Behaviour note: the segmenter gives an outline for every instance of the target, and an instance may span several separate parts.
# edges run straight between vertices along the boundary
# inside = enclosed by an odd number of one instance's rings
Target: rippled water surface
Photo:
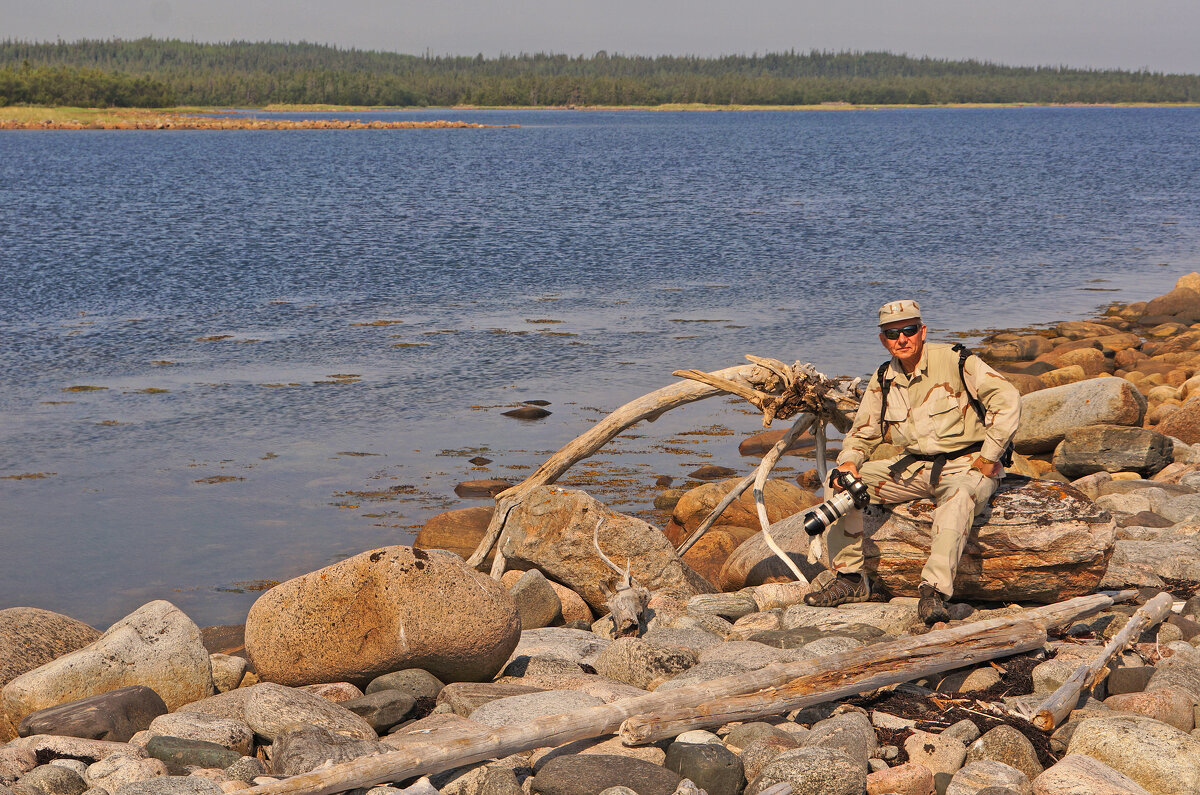
[[[34,604],[104,626],[151,598],[169,598],[200,623],[240,623],[260,581],[287,578],[373,546],[405,542],[433,512],[475,504],[452,495],[459,480],[499,476],[514,480],[620,403],[668,383],[673,369],[729,367],[746,353],[813,362],[828,373],[864,374],[883,358],[872,331],[875,307],[896,296],[916,296],[938,335],[1085,317],[1112,299],[1140,300],[1166,291],[1180,274],[1200,268],[1200,178],[1196,163],[1200,109],[1010,109],[797,113],[729,113],[432,111],[351,115],[362,118],[453,118],[520,127],[464,130],[6,132],[0,135],[0,495],[0,607]],[[676,411],[581,465],[572,481],[630,512],[648,512],[656,474],[678,479],[704,462],[750,470],[735,444],[760,424],[736,404],[717,399]],[[550,401],[551,417],[528,424],[500,413],[530,398]],[[495,461],[475,468],[466,460],[478,454]]]

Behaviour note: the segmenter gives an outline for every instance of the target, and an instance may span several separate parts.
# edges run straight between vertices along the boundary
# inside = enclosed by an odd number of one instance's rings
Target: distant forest
[[[234,42],[211,44],[145,38],[136,40],[87,40],[71,43],[0,42],[0,104],[161,107],[179,105],[258,107],[274,103],[376,106],[522,105],[655,105],[671,103],[703,103],[717,105],[800,105],[839,102],[866,104],[1199,102],[1200,75],[1040,67],[1011,67],[982,62],[914,58],[882,52],[793,52],[711,58],[679,56],[640,57],[597,53],[589,57],[541,54],[510,56],[418,56],[308,44]]]

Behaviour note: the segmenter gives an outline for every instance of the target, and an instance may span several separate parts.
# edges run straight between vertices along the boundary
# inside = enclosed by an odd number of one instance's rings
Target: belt
[[[963,456],[981,452],[984,442],[980,441],[959,449],[942,453],[931,454],[907,453],[894,463],[889,469],[894,476],[915,461],[932,462],[932,467],[930,477],[930,487],[936,487],[940,480],[942,470],[946,462]]]

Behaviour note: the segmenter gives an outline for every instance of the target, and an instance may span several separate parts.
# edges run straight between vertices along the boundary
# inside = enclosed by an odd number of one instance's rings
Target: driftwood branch
[[[621,740],[628,745],[645,744],[676,736],[686,731],[717,726],[734,721],[753,720],[864,692],[888,685],[920,678],[1041,647],[1047,641],[1044,625],[1030,621],[1018,622],[991,620],[986,627],[967,625],[941,631],[953,634],[932,643],[927,639],[934,633],[883,643],[789,665],[797,675],[786,684],[750,693],[727,696],[715,695],[699,707],[689,704],[628,718],[620,727]]]
[[[823,424],[823,420],[812,415],[802,415],[789,430],[765,455],[756,472],[753,494],[764,540],[773,553],[791,570],[797,581],[806,585],[808,581],[787,553],[778,546],[769,530],[770,523],[765,504],[764,487],[770,472],[801,432],[811,426],[815,420],[819,424]]]
[[[681,556],[706,533],[725,510],[752,485],[755,479],[755,472],[740,480],[711,511],[692,534],[676,549],[676,553]]]
[[[611,734],[633,716],[668,714],[675,710],[701,711],[715,696],[726,698],[755,692],[767,688],[782,688],[794,680],[825,670],[851,671],[865,669],[874,659],[897,654],[897,644],[903,643],[907,654],[922,654],[921,648],[941,646],[961,650],[976,635],[1037,623],[1042,630],[1090,615],[1133,593],[1081,597],[1014,615],[931,632],[922,636],[870,646],[831,656],[772,666],[660,693],[652,693],[557,715],[546,716],[476,734],[415,741],[398,750],[379,755],[364,757],[242,791],[244,795],[324,795],[428,774],[540,747],[557,747],[573,741]],[[893,682],[919,676],[897,668]]]
[[[1104,648],[1099,656],[1092,661],[1079,666],[1064,683],[1039,706],[1032,719],[1032,723],[1043,731],[1051,731],[1064,720],[1075,707],[1084,689],[1094,688],[1104,677],[1109,662],[1144,631],[1162,622],[1170,612],[1173,602],[1172,595],[1165,592],[1157,595],[1137,610],[1125,625]]]

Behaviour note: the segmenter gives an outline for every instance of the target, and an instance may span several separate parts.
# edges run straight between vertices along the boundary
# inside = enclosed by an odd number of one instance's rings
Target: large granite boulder
[[[38,710],[133,685],[144,685],[157,693],[171,710],[211,695],[214,689],[208,652],[202,643],[201,632],[194,622],[171,603],[160,600],[148,603],[116,623],[92,644],[14,678],[0,692],[0,705],[11,724],[15,726],[27,715]]]
[[[1130,383],[1122,378],[1100,377],[1043,389],[1022,396],[1022,420],[1014,441],[1015,450],[1027,454],[1053,451],[1070,429],[1100,424],[1131,426],[1141,426],[1147,407],[1146,398]]]
[[[442,552],[428,553],[405,546],[390,546],[366,552],[283,583],[264,593],[250,609],[246,625],[246,648],[261,680],[294,686],[323,682],[347,681],[361,687],[382,674],[406,668],[423,668],[445,682],[489,680],[501,667],[517,644],[521,628],[513,599],[500,583],[466,566],[458,556]]]
[[[1002,481],[989,508],[976,519],[963,554],[955,583],[956,594],[966,599],[1052,602],[1092,592],[1102,579],[1113,551],[1116,527],[1112,516],[1068,484],[1009,476]],[[873,507],[866,511],[864,554],[867,571],[894,596],[915,596],[922,568],[928,556],[933,504],[924,499],[885,508]],[[721,575],[722,587],[728,590],[766,582],[794,579],[768,548],[760,535],[741,545],[728,559]],[[802,530],[802,515],[772,525],[772,537],[810,575],[806,558],[810,537]]]
[[[1173,442],[1164,434],[1149,429],[1104,424],[1069,429],[1055,451],[1053,460],[1054,468],[1068,478],[1073,480],[1100,471],[1114,472],[1133,471],[1148,479],[1172,462]]]
[[[606,612],[605,584],[614,584],[619,578],[598,556],[593,539],[597,521],[603,519],[599,531],[599,544],[604,553],[619,567],[629,563],[633,577],[642,585],[656,591],[665,590],[685,598],[716,589],[681,560],[661,531],[641,520],[611,511],[593,497],[581,491],[551,486],[534,489],[509,515],[501,550],[511,567],[519,569],[538,568],[547,576],[575,590],[597,611]]]
[[[1200,397],[1190,397],[1185,403],[1167,416],[1158,424],[1157,428],[1161,433],[1178,439],[1188,444],[1195,444],[1200,443]]]
[[[22,674],[90,644],[102,636],[100,631],[80,621],[51,611],[28,607],[14,607],[0,610],[0,687]],[[15,726],[9,725],[7,718],[0,711],[0,744],[16,736]]]

